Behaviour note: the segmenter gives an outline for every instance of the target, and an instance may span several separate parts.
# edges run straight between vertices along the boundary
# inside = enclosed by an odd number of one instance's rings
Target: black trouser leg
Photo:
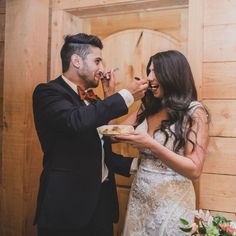
[[[40,228],[38,228],[38,236],[113,236],[113,220],[112,222],[113,211],[110,182],[108,181],[104,183],[103,183],[101,187],[101,190],[97,206],[94,213],[92,218],[88,225],[86,225],[83,229],[77,230],[55,230]]]

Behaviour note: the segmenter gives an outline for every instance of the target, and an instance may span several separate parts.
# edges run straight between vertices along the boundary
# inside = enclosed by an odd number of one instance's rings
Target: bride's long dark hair
[[[150,57],[147,67],[147,76],[150,72],[149,68],[152,61],[153,62],[155,75],[163,89],[164,93],[163,98],[155,98],[152,92],[148,90],[142,100],[142,104],[137,117],[136,126],[142,123],[145,118],[158,112],[164,108],[167,110],[168,120],[162,120],[160,127],[156,128],[155,132],[160,130],[166,135],[164,146],[167,142],[170,134],[174,136],[174,151],[177,152],[185,145],[186,139],[192,143],[194,149],[196,143],[196,139],[191,141],[188,137],[190,132],[193,132],[196,138],[196,133],[191,129],[193,125],[193,120],[188,113],[190,107],[190,103],[197,100],[197,93],[193,77],[189,63],[183,54],[174,50],[170,50],[168,51],[160,52]],[[175,131],[171,130],[170,126],[175,123]],[[184,131],[186,127],[188,131]]]

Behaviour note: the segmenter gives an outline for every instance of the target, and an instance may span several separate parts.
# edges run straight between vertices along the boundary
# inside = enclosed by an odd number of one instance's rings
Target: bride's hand
[[[127,143],[132,145],[133,147],[138,148],[144,148],[148,147],[149,144],[152,139],[152,138],[148,133],[141,131],[135,131],[129,134],[117,135],[114,136],[115,139],[120,141],[121,142]]]

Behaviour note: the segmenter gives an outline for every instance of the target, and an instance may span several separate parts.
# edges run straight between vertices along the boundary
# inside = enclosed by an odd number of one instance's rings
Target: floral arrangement
[[[195,212],[196,223],[191,224],[186,220],[182,218],[180,220],[182,226],[180,228],[182,231],[188,233],[193,236],[236,236],[236,223],[224,217],[219,215],[212,217],[209,211],[203,212],[205,211],[200,210]]]

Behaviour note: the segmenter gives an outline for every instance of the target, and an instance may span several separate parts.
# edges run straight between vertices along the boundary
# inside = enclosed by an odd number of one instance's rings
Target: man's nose
[[[99,65],[99,71],[103,72],[104,74],[104,66],[101,62]]]

